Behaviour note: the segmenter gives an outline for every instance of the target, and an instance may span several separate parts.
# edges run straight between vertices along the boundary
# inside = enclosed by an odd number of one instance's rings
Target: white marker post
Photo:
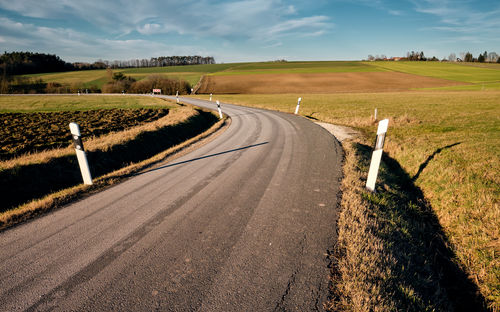
[[[92,180],[88,163],[86,155],[81,138],[81,134],[80,132],[79,125],[73,122],[69,124],[76,153],[81,173],[83,178],[84,184],[89,185],[93,185]]]
[[[373,192],[375,191],[375,186],[381,159],[383,152],[383,148],[385,141],[385,137],[387,132],[389,120],[385,119],[379,122],[377,133],[377,137],[372,157],[366,184],[367,189]]]
[[[301,100],[302,100],[300,96],[298,99],[298,102],[296,107],[295,114],[298,114],[299,109]]]
[[[375,109],[374,114],[374,118],[375,122],[377,119],[377,115],[378,111],[376,107]]]
[[[179,103],[179,91],[176,91],[176,102]]]
[[[224,118],[223,117],[221,110],[220,103],[218,100],[216,102],[219,114],[220,119]]]
[[[212,93],[210,93],[210,101],[212,101]]]

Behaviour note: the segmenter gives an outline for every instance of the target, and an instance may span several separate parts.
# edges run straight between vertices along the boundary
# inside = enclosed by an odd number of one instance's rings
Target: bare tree
[[[492,52],[488,53],[487,57],[487,61],[490,62],[497,62],[497,61],[499,58],[498,54],[495,52]]]

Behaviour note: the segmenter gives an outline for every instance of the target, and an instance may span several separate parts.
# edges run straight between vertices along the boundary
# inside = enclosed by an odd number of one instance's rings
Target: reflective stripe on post
[[[301,97],[300,98],[299,96],[298,101],[295,112],[294,114],[298,114],[299,108],[300,107]]]
[[[223,117],[221,109],[219,100],[216,101],[216,102],[219,114],[220,119],[224,118]]]
[[[385,137],[387,132],[389,120],[385,119],[380,121],[378,127],[377,134],[377,138],[375,142],[374,150],[372,156],[370,167],[366,184],[367,189],[373,192],[375,191],[375,186],[379,168],[383,152],[383,148],[385,141]]]
[[[69,125],[72,136],[72,138],[76,153],[78,161],[84,184],[89,185],[93,185],[92,180],[88,163],[86,155],[81,138],[81,134],[80,132],[79,125],[73,122],[69,124]]]

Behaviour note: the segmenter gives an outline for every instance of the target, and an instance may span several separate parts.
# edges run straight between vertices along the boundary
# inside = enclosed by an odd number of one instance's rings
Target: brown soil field
[[[6,160],[27,153],[38,152],[54,148],[65,147],[71,144],[71,136],[69,130],[69,122],[79,123],[83,137],[100,136],[115,131],[119,131],[156,120],[168,114],[169,109],[114,109],[102,110],[80,111],[46,112],[24,113],[0,113],[0,160]]]
[[[301,93],[327,93],[350,92],[380,92],[403,91],[420,88],[464,85],[465,83],[441,79],[403,73],[393,72],[354,72],[350,73],[324,73],[302,74],[260,74],[216,76],[207,75],[197,93],[232,94],[248,94]]]

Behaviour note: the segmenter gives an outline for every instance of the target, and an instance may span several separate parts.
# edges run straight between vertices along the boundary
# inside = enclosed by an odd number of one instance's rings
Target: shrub
[[[152,75],[140,81],[133,83],[131,87],[130,92],[137,93],[150,93],[154,89],[161,89],[163,94],[168,94],[172,95],[179,91],[179,94],[189,94],[191,87],[189,83],[185,81],[181,80],[176,80],[170,79],[160,75]]]

